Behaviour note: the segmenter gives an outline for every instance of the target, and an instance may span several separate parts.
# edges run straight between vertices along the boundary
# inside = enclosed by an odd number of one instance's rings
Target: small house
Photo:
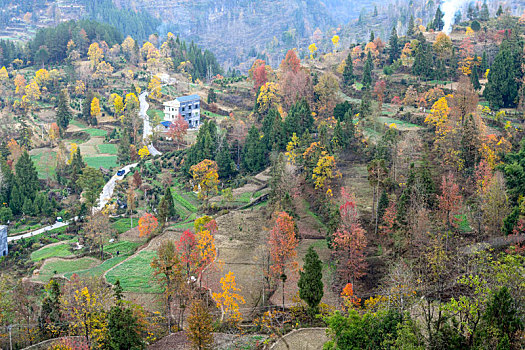
[[[183,96],[179,97],[174,100],[170,101],[164,103],[164,120],[171,123],[180,115],[188,122],[189,128],[197,128],[200,124],[200,96],[194,94],[194,95]]]
[[[7,233],[8,226],[4,225],[0,225],[0,256],[7,256],[8,254],[8,231]]]

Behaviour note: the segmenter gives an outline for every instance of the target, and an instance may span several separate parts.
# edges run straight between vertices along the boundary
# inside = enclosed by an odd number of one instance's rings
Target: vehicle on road
[[[123,176],[126,172],[123,168],[121,171],[120,169],[117,173],[118,176]]]

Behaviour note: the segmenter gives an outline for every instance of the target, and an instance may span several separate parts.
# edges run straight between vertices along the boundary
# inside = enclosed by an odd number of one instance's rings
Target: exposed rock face
[[[281,54],[282,47],[292,47],[307,43],[317,28],[326,29],[341,21],[357,17],[362,6],[367,6],[370,1],[352,0],[329,0],[325,2],[318,0],[161,0],[154,1],[144,0],[118,0],[120,5],[133,7],[138,10],[146,10],[163,20],[164,24],[160,30],[161,34],[171,31],[186,39],[192,39],[200,45],[213,51],[221,62],[232,61],[236,57],[242,60],[254,49],[261,53],[266,47],[268,55]],[[338,16],[333,16],[335,10]]]

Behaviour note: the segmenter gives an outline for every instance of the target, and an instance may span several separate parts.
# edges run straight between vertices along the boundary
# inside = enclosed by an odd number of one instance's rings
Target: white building
[[[196,95],[190,95],[188,96],[183,96],[179,97],[174,100],[170,101],[164,103],[164,118],[165,122],[171,122],[180,114],[188,123],[190,128],[195,128],[199,126],[200,122],[200,96]]]
[[[0,225],[0,257],[3,256],[7,256],[8,254],[8,234],[7,230],[8,226],[4,225]]]

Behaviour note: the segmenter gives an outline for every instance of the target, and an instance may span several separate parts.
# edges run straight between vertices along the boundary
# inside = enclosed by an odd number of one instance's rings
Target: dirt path
[[[323,349],[323,344],[330,340],[326,333],[326,328],[307,328],[295,330],[287,334],[270,347],[271,350],[319,350]],[[286,343],[288,346],[287,348]]]

